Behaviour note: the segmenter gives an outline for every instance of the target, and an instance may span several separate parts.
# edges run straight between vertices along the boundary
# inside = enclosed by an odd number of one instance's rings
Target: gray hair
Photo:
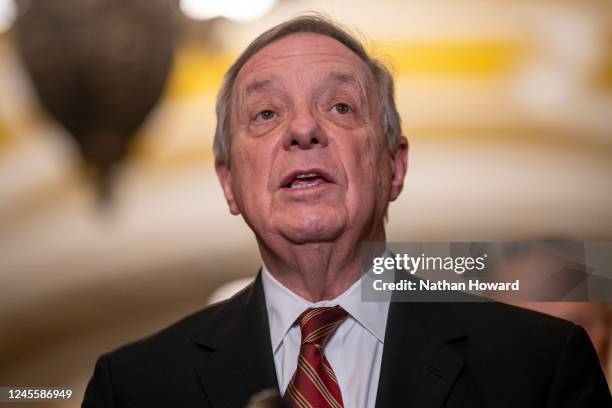
[[[217,120],[213,145],[215,161],[230,165],[231,132],[230,124],[232,92],[239,71],[250,58],[264,47],[286,36],[297,33],[315,33],[333,38],[351,50],[366,63],[373,77],[378,89],[382,118],[382,130],[386,137],[389,150],[393,150],[399,144],[401,135],[401,124],[394,97],[394,84],[392,75],[382,62],[369,56],[361,42],[332,20],[317,14],[298,17],[280,24],[270,29],[259,36],[253,41],[249,45],[232,65],[227,72],[217,98],[216,110]]]

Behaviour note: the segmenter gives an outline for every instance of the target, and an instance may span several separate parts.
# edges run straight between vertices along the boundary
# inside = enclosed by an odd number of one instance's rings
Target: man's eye
[[[343,115],[351,112],[353,110],[352,109],[348,104],[344,103],[336,103],[332,108],[332,110],[338,113]]]
[[[269,110],[264,110],[257,114],[257,115],[255,118],[256,121],[266,121],[271,119],[274,118],[275,114],[273,111]]]

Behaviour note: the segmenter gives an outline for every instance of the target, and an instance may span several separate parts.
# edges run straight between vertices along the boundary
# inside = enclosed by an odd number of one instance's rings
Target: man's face
[[[230,124],[232,134],[231,151],[231,167],[221,162],[216,166],[231,212],[242,216],[262,240],[280,238],[296,243],[333,241],[346,232],[358,239],[377,227],[381,228],[387,204],[400,194],[406,167],[406,139],[395,152],[390,153],[382,132],[379,101],[369,68],[359,57],[339,42],[329,37],[311,33],[300,33],[285,37],[268,45],[251,57],[239,71],[233,91]]]

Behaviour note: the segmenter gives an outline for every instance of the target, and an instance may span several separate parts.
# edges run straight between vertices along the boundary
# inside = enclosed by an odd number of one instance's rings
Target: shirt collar
[[[313,303],[299,296],[283,285],[271,274],[264,264],[262,270],[262,279],[269,322],[273,353],[277,351],[287,333],[301,313],[310,307],[319,307],[341,305],[356,322],[362,326],[383,344],[384,340],[389,305],[389,301],[375,302],[365,302],[361,300],[361,279],[357,280],[351,287],[334,299],[321,301]]]

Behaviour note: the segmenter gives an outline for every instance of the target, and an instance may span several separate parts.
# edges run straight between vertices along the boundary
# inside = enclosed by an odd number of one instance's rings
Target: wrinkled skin
[[[232,135],[230,164],[217,162],[216,167],[231,214],[241,214],[256,234],[263,260],[273,274],[284,284],[303,297],[312,300],[332,297],[344,291],[361,275],[358,252],[361,241],[385,241],[384,216],[389,202],[396,199],[402,190],[407,164],[407,142],[404,137],[395,150],[390,152],[382,131],[378,97],[373,79],[366,64],[348,48],[330,37],[311,33],[298,33],[282,38],[265,47],[248,60],[239,72],[233,91],[230,122]],[[301,180],[295,176],[299,174],[316,176]]]

